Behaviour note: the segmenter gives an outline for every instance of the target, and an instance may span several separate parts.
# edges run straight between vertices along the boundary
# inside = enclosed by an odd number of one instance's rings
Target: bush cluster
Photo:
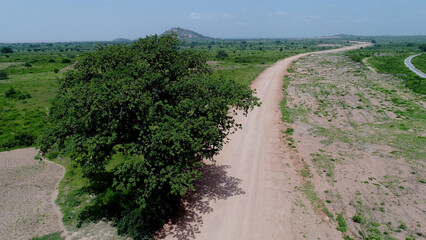
[[[27,99],[31,97],[30,94],[26,93],[21,93],[23,92],[13,89],[15,88],[10,88],[5,92],[5,96],[6,98],[17,99],[22,100]]]
[[[2,70],[0,70],[0,80],[4,80],[8,78],[8,76],[7,72],[6,72]]]

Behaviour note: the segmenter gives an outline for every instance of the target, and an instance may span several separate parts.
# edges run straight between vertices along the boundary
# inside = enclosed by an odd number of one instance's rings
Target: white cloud
[[[281,11],[277,11],[275,14],[276,16],[285,17],[291,15],[291,13],[290,12],[279,10]]]
[[[233,18],[234,17],[230,14],[228,13],[217,14],[213,12],[207,13],[205,13],[191,12],[188,17],[189,19],[196,20],[204,19],[205,20],[214,19],[212,20],[223,19],[228,20]]]
[[[231,19],[232,17],[232,15],[227,13],[224,13],[220,16],[224,19]]]
[[[201,18],[201,14],[195,12],[191,12],[189,16],[190,20],[191,19],[197,20]]]
[[[290,14],[292,13],[285,11],[280,10],[272,13],[268,13],[268,16],[273,17],[286,17],[292,15]]]

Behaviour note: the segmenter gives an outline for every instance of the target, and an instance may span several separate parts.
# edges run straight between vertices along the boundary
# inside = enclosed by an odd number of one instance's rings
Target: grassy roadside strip
[[[55,232],[57,233],[53,233],[40,237],[36,237],[29,239],[32,240],[64,240],[65,238],[61,236],[61,232]]]
[[[391,74],[403,80],[405,85],[412,90],[417,93],[426,94],[426,81],[422,78],[417,75],[407,68],[404,63],[404,60],[412,54],[403,54],[405,55],[385,56],[378,56],[372,57],[368,60],[368,64],[369,64],[376,69],[378,73],[384,73]]]
[[[65,226],[69,230],[73,230],[77,228],[82,226],[82,222],[80,221],[79,216],[90,203],[91,198],[90,194],[87,190],[88,186],[89,187],[87,179],[83,177],[83,172],[81,167],[76,164],[72,164],[69,158],[59,158],[57,152],[51,152],[47,157],[51,161],[59,164],[64,167],[66,171],[64,177],[61,181],[58,188],[59,192],[57,197],[56,202],[60,208],[63,215],[63,219],[62,220]]]
[[[390,74],[399,78],[404,82],[405,86],[418,93],[426,94],[426,81],[414,73],[405,66],[404,61],[406,58],[416,53],[418,53],[416,49],[408,48],[408,49],[395,46],[385,50],[377,46],[345,52],[345,55],[354,61],[362,64],[363,59],[368,58],[367,63],[379,73],[383,73]],[[424,54],[413,59],[412,63],[417,67],[423,71],[426,71],[426,57]]]
[[[413,58],[412,61],[411,61],[414,66],[421,71],[425,73],[426,73],[426,54],[423,54]]]
[[[303,180],[302,185],[295,188],[304,193],[304,194],[316,212],[320,214],[324,214],[331,220],[329,221],[334,221],[334,214],[329,211],[324,202],[317,194],[315,190],[314,186],[310,180],[313,176],[309,168],[309,165],[302,159],[302,163],[303,167],[300,171],[300,175],[302,176]],[[287,105],[287,97],[288,99],[287,89],[290,83],[290,76],[286,75],[283,82],[283,98],[280,104],[282,115],[282,122],[286,123],[287,125],[293,123],[294,119],[291,115],[295,112]],[[290,136],[293,134],[294,128],[288,127],[283,133],[287,142],[288,146],[293,149],[297,152],[296,146],[294,144],[294,139]]]
[[[283,88],[283,98],[280,104],[280,106],[282,114],[282,121],[285,123],[291,123],[293,122],[290,116],[291,112],[291,110],[287,105],[287,96],[288,98],[287,89],[290,82],[290,79],[288,75],[286,75],[285,77],[284,75]]]

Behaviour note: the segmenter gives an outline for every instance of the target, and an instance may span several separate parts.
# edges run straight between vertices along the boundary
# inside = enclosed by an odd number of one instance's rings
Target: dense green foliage
[[[224,50],[220,49],[222,50],[219,50],[216,57],[220,59],[223,59],[229,57],[228,53]]]
[[[30,94],[26,93],[22,93],[21,91],[18,91],[13,88],[9,88],[5,93],[5,97],[7,98],[23,100],[29,98],[30,98]]]
[[[426,52],[426,44],[423,44],[419,46],[419,49],[425,52]]]
[[[71,159],[82,167],[84,176],[90,180],[92,189],[98,195],[92,208],[87,210],[87,216],[94,216],[92,209],[108,209],[102,217],[108,217],[116,222],[119,232],[128,234],[137,239],[152,235],[155,230],[162,226],[176,209],[180,198],[193,188],[193,183],[200,175],[200,160],[205,159],[212,159],[222,147],[227,135],[240,127],[228,113],[229,106],[242,110],[245,114],[259,102],[247,87],[225,79],[215,79],[210,77],[205,57],[199,53],[187,50],[177,51],[177,41],[173,36],[165,35],[161,37],[154,36],[139,40],[131,46],[118,45],[99,49],[95,52],[82,55],[75,66],[76,70],[68,72],[61,81],[58,95],[55,99],[49,115],[49,129],[40,139],[40,150],[44,155],[58,148],[63,155],[69,155]],[[122,161],[111,167],[110,163],[112,158],[117,152],[123,154]]]
[[[2,70],[0,70],[0,80],[4,80],[8,78],[8,76],[7,72],[6,72]]]
[[[422,54],[422,55],[417,56],[412,59],[412,61],[411,61],[414,66],[421,71],[425,73],[426,73],[426,54]]]
[[[5,54],[12,53],[13,53],[13,49],[9,47],[2,47],[1,49],[1,53]]]

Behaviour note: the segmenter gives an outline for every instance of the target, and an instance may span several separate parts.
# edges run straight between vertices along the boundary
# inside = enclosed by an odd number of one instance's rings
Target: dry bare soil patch
[[[28,239],[34,237],[41,236],[63,230],[58,209],[54,203],[57,195],[56,189],[58,183],[62,178],[64,174],[64,169],[58,165],[47,161],[33,160],[38,151],[32,148],[21,149],[5,152],[0,152],[0,235],[0,239]]]
[[[426,235],[426,173],[425,169],[426,153],[426,120],[424,96],[413,93],[394,77],[373,72],[363,65],[358,64],[339,54],[318,54],[303,58],[293,65],[294,74],[287,77],[287,102],[285,107],[287,124],[285,136],[293,166],[297,169],[302,182],[290,196],[294,204],[293,213],[302,217],[293,219],[293,226],[304,226],[299,232],[299,238],[316,239],[334,239],[332,231],[321,233],[315,232],[316,226],[327,224],[340,231],[342,235],[357,239],[424,239]],[[315,211],[317,217],[311,217]]]

